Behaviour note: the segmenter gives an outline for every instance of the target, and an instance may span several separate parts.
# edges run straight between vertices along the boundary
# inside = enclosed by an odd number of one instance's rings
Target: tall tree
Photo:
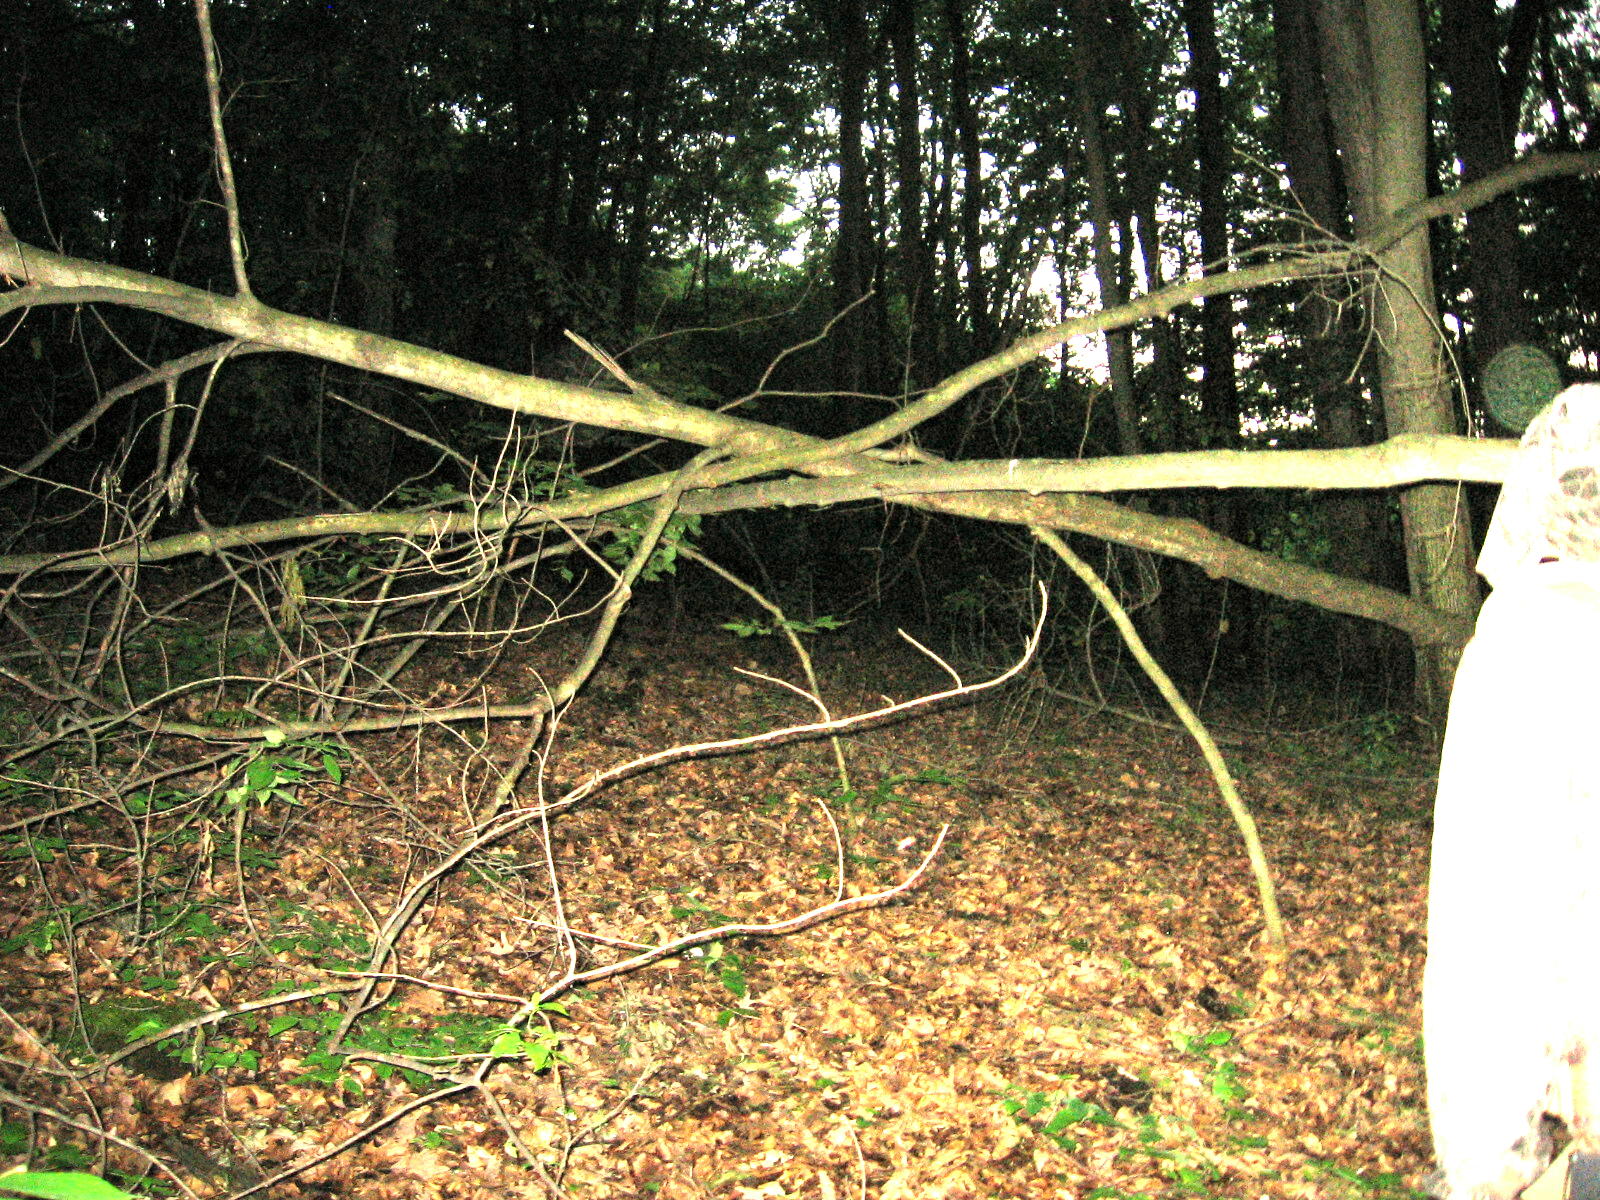
[[[1426,198],[1428,174],[1426,80],[1423,36],[1417,0],[1316,0],[1331,116],[1344,163],[1357,236],[1370,238],[1403,209]],[[1451,386],[1443,364],[1429,240],[1425,227],[1400,236],[1381,252],[1369,305],[1388,432],[1455,433]],[[1402,491],[1400,512],[1412,594],[1444,613],[1470,617],[1480,595],[1472,567],[1472,538],[1460,487],[1421,485]],[[1417,680],[1425,707],[1440,712],[1448,695],[1460,648],[1435,644],[1418,647]]]
[[[1190,80],[1195,96],[1194,141],[1197,172],[1198,226],[1201,255],[1206,274],[1227,270],[1230,255],[1227,192],[1231,162],[1227,141],[1222,73],[1213,0],[1184,0],[1183,10],[1190,51]],[[1231,294],[1205,297],[1201,302],[1202,355],[1201,405],[1205,448],[1236,448],[1240,437],[1240,414],[1235,362],[1234,312]]]
[[[625,125],[622,159],[623,178],[611,214],[621,245],[617,267],[618,324],[624,335],[631,335],[638,317],[639,300],[651,231],[649,200],[652,181],[662,162],[661,130],[665,95],[666,0],[651,0],[642,33],[643,53],[628,58],[633,81],[630,109]]]
[[[927,364],[923,363],[929,314],[925,309],[929,271],[928,257],[923,235],[923,194],[921,125],[922,113],[919,87],[916,18],[918,0],[889,0],[885,13],[886,31],[891,55],[894,85],[893,127],[895,148],[898,286],[905,301],[910,334],[907,344],[911,358],[907,374],[915,381]]]
[[[1518,0],[1509,26],[1514,40],[1501,67],[1502,39],[1494,0],[1444,0],[1440,33],[1444,74],[1449,85],[1451,127],[1465,183],[1489,175],[1511,162],[1527,72],[1533,30],[1548,0]],[[1519,267],[1516,200],[1504,195],[1467,214],[1468,274],[1472,296],[1472,358],[1479,369],[1504,345],[1528,338],[1531,328]]]
[[[1278,86],[1277,135],[1301,217],[1296,223],[1296,237],[1309,247],[1349,233],[1347,203],[1334,146],[1313,11],[1298,0],[1273,0],[1274,44]],[[1362,445],[1371,440],[1357,368],[1361,350],[1360,333],[1348,307],[1322,280],[1303,284],[1295,331],[1304,356],[1300,399],[1314,415],[1316,444],[1326,450]],[[1386,497],[1380,493],[1335,489],[1315,498],[1328,544],[1328,567],[1342,576],[1375,583],[1386,577],[1385,550],[1390,540],[1386,524]],[[1377,674],[1386,657],[1379,646],[1387,631],[1365,621],[1341,620],[1334,627],[1341,658],[1364,674]]]
[[[360,140],[352,169],[351,202],[352,245],[346,247],[347,281],[354,300],[349,321],[364,331],[394,336],[399,308],[400,276],[397,247],[407,131],[410,127],[406,78],[414,16],[382,1],[366,9],[354,9],[366,35],[367,52],[360,58],[371,84],[357,91],[363,102]],[[395,434],[391,425],[377,420],[357,424],[352,459],[358,465],[367,494],[380,496],[390,480]],[[363,376],[356,391],[364,406],[390,416],[392,390],[371,376]]]
[[[830,5],[829,35],[835,61],[835,101],[839,124],[838,166],[839,170],[839,215],[833,277],[836,312],[858,304],[867,292],[871,276],[868,171],[863,145],[863,127],[871,58],[863,0],[842,0]],[[836,325],[835,362],[838,373],[837,386],[858,391],[865,385],[867,372],[864,312],[859,309]]]
[[[1126,290],[1118,264],[1113,235],[1118,225],[1117,210],[1113,202],[1111,166],[1103,126],[1104,105],[1090,50],[1103,33],[1104,13],[1093,0],[1075,0],[1068,57],[1080,134],[1083,142],[1092,231],[1094,268],[1103,306],[1110,308],[1126,300]],[[1134,393],[1131,332],[1125,328],[1107,332],[1106,338],[1113,404],[1117,419],[1120,449],[1123,454],[1139,454],[1143,448]]]
[[[962,255],[965,271],[966,306],[969,330],[980,355],[995,349],[996,332],[990,308],[985,266],[982,219],[986,193],[978,110],[974,104],[970,41],[972,24],[967,13],[967,0],[942,0],[949,54],[949,104],[959,155],[962,183],[959,216]]]
[[[1163,123],[1160,80],[1166,46],[1158,27],[1140,17],[1128,0],[1117,0],[1110,25],[1117,36],[1116,55],[1125,66],[1115,77],[1119,85],[1118,104],[1123,114],[1124,141],[1123,172],[1129,212],[1132,219],[1147,292],[1166,286],[1164,216],[1160,195],[1170,162],[1169,156],[1157,152]],[[1141,398],[1145,412],[1145,440],[1157,450],[1177,449],[1188,444],[1184,431],[1188,423],[1182,398],[1185,383],[1183,349],[1174,320],[1165,314],[1151,318],[1146,330],[1153,360]]]

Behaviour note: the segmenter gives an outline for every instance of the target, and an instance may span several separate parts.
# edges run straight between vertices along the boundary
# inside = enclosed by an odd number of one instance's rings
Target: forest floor
[[[198,1196],[239,1194],[286,1165],[379,1126],[341,1154],[260,1194],[278,1197],[542,1197],[548,1188],[513,1155],[510,1127],[572,1198],[855,1198],[1410,1197],[1427,1166],[1418,1011],[1433,764],[1377,720],[1310,730],[1219,721],[1215,730],[1260,825],[1292,943],[1271,955],[1241,841],[1192,742],[1174,729],[1039,700],[1022,686],[847,739],[853,789],[843,793],[826,742],[677,764],[616,784],[552,823],[555,872],[586,969],[628,953],[597,938],[643,945],[726,922],[778,922],[835,899],[841,841],[845,896],[878,891],[907,878],[948,822],[950,834],[920,883],[894,901],[783,936],[733,939],[568,993],[539,1045],[562,1060],[542,1071],[524,1057],[497,1066],[488,1088],[402,1111],[434,1085],[378,1062],[329,1062],[316,1050],[337,998],[216,1023],[189,1051],[205,1070],[138,1059],[69,1079],[74,1033],[107,997],[146,997],[204,1012],[334,980],[329,965],[359,966],[385,914],[466,821],[463,794],[484,786],[462,750],[505,749],[508,733],[382,735],[334,777],[311,778],[230,846],[227,820],[197,809],[186,830],[136,860],[116,852],[118,825],[78,815],[5,835],[11,869],[0,902],[1,1168],[54,1140],[41,1165],[96,1167],[92,1125],[160,1155]],[[394,972],[435,986],[400,984],[371,1024],[398,1054],[459,1053],[506,1019],[505,998],[535,995],[567,965],[553,947],[550,874],[535,825],[441,882],[402,941]],[[753,646],[715,632],[624,639],[561,726],[546,778],[552,789],[651,750],[813,719],[799,698],[738,674]],[[841,712],[939,681],[898,643],[862,657],[843,639],[817,650],[827,698]],[[132,922],[116,906],[163,877],[171,897]],[[428,666],[441,693],[467,679],[471,664],[442,654]],[[113,1147],[110,1164],[135,1173],[138,1158]],[[760,646],[766,669],[787,673],[772,646]]]

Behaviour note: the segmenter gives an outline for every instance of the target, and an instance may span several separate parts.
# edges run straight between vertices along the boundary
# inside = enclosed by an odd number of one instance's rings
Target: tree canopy
[[[640,479],[732,434],[712,410],[824,440],[874,425],[980,361],[1069,322],[898,433],[928,460],[1074,459],[1155,452],[1362,447],[1397,433],[1483,433],[1480,372],[1506,343],[1537,345],[1572,379],[1600,373],[1596,265],[1580,247],[1597,198],[1587,159],[1434,220],[1412,266],[1367,257],[1366,240],[1408,204],[1489,178],[1535,153],[1594,153],[1596,34],[1587,6],[1567,0],[1452,0],[1436,9],[1335,0],[1309,6],[1128,0],[912,0],[419,4],[254,2],[213,5],[221,118],[237,197],[220,188],[200,36],[189,11],[173,4],[17,0],[0,60],[15,119],[0,146],[0,205],[23,263],[26,245],[207,290],[230,291],[230,204],[254,297],[270,307],[562,385],[596,386],[610,396],[523,408],[533,458],[551,459],[554,433],[575,422],[558,469],[591,487]],[[170,388],[134,387],[92,437],[60,438],[133,373],[204,349],[211,335],[190,322],[110,307],[36,303],[23,287],[6,298],[24,317],[1,351],[18,428],[7,459],[16,551],[83,548],[66,525],[29,519],[56,489],[102,482],[171,495],[165,532],[184,522],[174,446],[212,526],[474,492],[472,465],[500,456],[507,421],[441,376],[375,377],[370,345],[321,364],[282,355],[236,354],[221,371],[166,374]],[[1381,589],[1408,589],[1398,526],[1380,492],[1239,496],[1189,489],[1103,509],[1100,530],[1153,515],[1224,540],[1231,567],[1184,537],[1126,540],[1243,580],[1256,553]],[[1413,637],[1459,642],[1473,590],[1431,595],[1412,539]],[[819,548],[791,515],[746,516],[787,578],[815,574]],[[1206,580],[1170,562],[1166,608],[1186,628],[1211,602]],[[1438,365],[1442,383],[1426,414],[1395,409],[1411,375]],[[623,415],[629,391],[709,414],[639,421]],[[946,591],[993,561],[994,547],[944,561]],[[710,432],[687,448],[639,443],[699,422]],[[1382,132],[1405,127],[1422,158],[1390,157]],[[1373,306],[1389,277],[1424,306]],[[878,517],[848,508],[830,519],[866,537]],[[230,332],[257,348],[274,342],[247,322]],[[1407,37],[1415,26],[1416,61],[1392,72]],[[1423,324],[1391,335],[1383,326],[1415,310]],[[909,555],[919,533],[904,524],[890,537]],[[841,558],[829,578],[859,580],[859,566]],[[854,604],[860,589],[842,587],[822,605]],[[1128,320],[1092,319],[1133,300]]]

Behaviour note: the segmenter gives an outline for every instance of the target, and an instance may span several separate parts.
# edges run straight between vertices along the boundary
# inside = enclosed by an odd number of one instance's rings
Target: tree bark
[[[660,139],[663,101],[662,62],[667,30],[666,0],[652,0],[647,29],[641,28],[639,35],[645,50],[634,71],[632,107],[626,126],[627,146],[625,174],[619,186],[620,234],[621,245],[616,276],[618,301],[617,321],[622,337],[632,337],[638,318],[639,299],[652,224],[650,193],[663,157]]]
[[[923,184],[922,172],[921,111],[917,70],[916,0],[890,0],[885,14],[894,76],[894,141],[896,172],[895,194],[898,223],[897,283],[906,302],[910,332],[908,347],[911,358],[905,374],[914,384],[926,359],[924,330],[928,315],[922,310],[929,271],[922,226]]]
[[[840,130],[839,153],[839,224],[834,259],[834,300],[837,313],[859,302],[867,291],[869,274],[868,184],[862,130],[870,64],[863,0],[838,0],[830,26],[836,65],[836,101]],[[861,391],[866,377],[866,347],[864,314],[858,310],[843,318],[834,328],[836,385],[844,390]]]
[[[1126,299],[1112,238],[1117,222],[1111,198],[1110,170],[1102,123],[1102,107],[1094,83],[1093,66],[1088,48],[1090,33],[1097,28],[1099,15],[1090,0],[1076,0],[1069,58],[1075,102],[1085,154],[1085,169],[1089,190],[1095,271],[1103,308],[1114,308]],[[1106,338],[1113,404],[1117,419],[1120,451],[1124,454],[1139,454],[1142,448],[1134,393],[1131,339],[1127,328],[1107,331]]]
[[[950,110],[956,133],[962,176],[962,190],[959,213],[968,323],[978,353],[987,355],[995,348],[997,336],[989,306],[986,276],[982,259],[983,243],[981,223],[985,190],[979,124],[971,96],[969,30],[964,0],[944,0],[944,14],[950,53]]]
[[[1499,61],[1500,42],[1494,0],[1444,0],[1441,28],[1444,75],[1449,84],[1451,125],[1464,180],[1480,179],[1507,165],[1512,159],[1521,95],[1526,85],[1526,58],[1520,78],[1503,78]],[[1520,279],[1515,197],[1502,196],[1467,215],[1468,278],[1471,289],[1471,360],[1479,378],[1483,367],[1503,346],[1527,339],[1532,328]],[[1536,12],[1544,7],[1544,0],[1519,0],[1518,9]]]
[[[1273,0],[1275,52],[1280,90],[1278,136],[1302,220],[1296,235],[1308,249],[1329,238],[1349,236],[1347,200],[1338,169],[1320,63],[1322,54],[1311,9],[1297,0]],[[1361,388],[1352,376],[1361,358],[1360,332],[1349,308],[1324,280],[1301,286],[1305,298],[1296,315],[1306,358],[1304,391],[1316,423],[1316,446],[1330,450],[1366,444],[1372,437]],[[1331,491],[1312,497],[1328,540],[1327,566],[1341,576],[1389,585],[1400,571],[1387,516],[1388,497],[1382,492]],[[1364,676],[1382,678],[1385,663],[1405,650],[1388,630],[1368,622],[1340,621],[1334,627],[1335,652]]]
[[[395,337],[401,273],[397,245],[408,124],[404,80],[412,23],[392,7],[382,7],[371,20],[367,62],[372,81],[364,120],[365,132],[355,163],[351,190],[353,245],[345,247],[345,275],[352,297],[353,323],[367,331]],[[355,445],[337,449],[365,493],[375,499],[387,484],[397,446],[393,426],[370,418],[354,425]],[[393,390],[379,380],[363,374],[355,389],[361,403],[377,414],[393,416]]]
[[[1227,270],[1230,250],[1226,188],[1230,175],[1221,75],[1222,67],[1212,0],[1184,0],[1184,15],[1190,49],[1190,80],[1196,96],[1194,139],[1198,174],[1198,228],[1204,274]],[[1235,340],[1232,296],[1224,294],[1206,297],[1201,303],[1202,353],[1201,408],[1204,428],[1202,446],[1208,449],[1231,449],[1240,443],[1240,413],[1235,364]]]
[[[1427,111],[1422,29],[1417,0],[1317,0],[1333,123],[1344,159],[1358,236],[1369,236],[1400,211],[1427,198]],[[1378,253],[1379,276],[1369,301],[1388,432],[1449,433],[1456,431],[1450,383],[1443,366],[1428,231],[1414,227]],[[1466,502],[1459,487],[1424,485],[1405,490],[1399,497],[1411,594],[1444,613],[1470,618],[1479,600]],[[1460,649],[1421,644],[1417,648],[1417,689],[1424,708],[1442,717]]]
[[[1189,80],[1196,98],[1192,131],[1198,205],[1197,222],[1203,275],[1228,271],[1230,247],[1227,190],[1231,169],[1214,0],[1184,0],[1182,11],[1190,53]],[[1211,581],[1190,572],[1171,572],[1161,602],[1171,604],[1169,627],[1184,630],[1189,636],[1174,641],[1170,665],[1187,680],[1202,682],[1218,646],[1236,660],[1244,658],[1255,639],[1250,631],[1257,612],[1250,592],[1231,598]],[[1201,301],[1200,448],[1232,449],[1241,442],[1241,419],[1235,358],[1234,308],[1232,295],[1213,295]],[[1231,493],[1213,493],[1188,500],[1206,524],[1231,539],[1239,538],[1242,524],[1239,499]],[[1194,638],[1193,630],[1216,629],[1213,638]],[[1220,622],[1218,613],[1228,612],[1230,620]]]

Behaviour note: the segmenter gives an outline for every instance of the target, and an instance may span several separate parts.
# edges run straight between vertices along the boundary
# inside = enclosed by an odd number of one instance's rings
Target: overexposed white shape
[[[1497,508],[1479,568],[1494,585],[1458,670],[1442,758],[1433,837],[1424,1011],[1430,1118],[1442,1181],[1435,1194],[1473,1200],[1508,1200],[1540,1173],[1549,1158],[1540,1122],[1546,1112],[1563,1119],[1583,1147],[1595,1150],[1595,1108],[1584,1088],[1584,1060],[1600,1046],[1600,724],[1595,688],[1600,679],[1600,518],[1593,501],[1600,456],[1600,387],[1568,388],[1530,426]]]

